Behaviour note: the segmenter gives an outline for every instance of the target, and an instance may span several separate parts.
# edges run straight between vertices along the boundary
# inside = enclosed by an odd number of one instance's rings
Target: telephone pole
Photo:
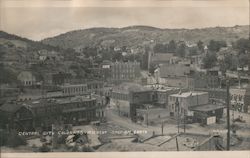
[[[179,103],[178,98],[176,98],[175,107],[176,109],[177,107],[177,122],[178,134],[179,132]]]
[[[226,82],[227,92],[227,96],[226,100],[227,108],[227,149],[229,152],[230,148],[230,105],[229,101],[230,97],[229,92],[230,82],[228,78]]]

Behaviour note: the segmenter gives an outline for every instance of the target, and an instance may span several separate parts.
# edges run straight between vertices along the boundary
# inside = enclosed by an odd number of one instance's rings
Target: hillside
[[[0,78],[0,84],[3,83],[15,83],[17,82],[17,78],[16,78],[18,74],[19,73],[24,70],[33,70],[34,66],[41,65],[41,70],[49,71],[53,68],[57,68],[58,67],[53,67],[50,65],[42,65],[40,64],[39,55],[39,51],[48,52],[48,54],[52,52],[56,52],[61,53],[61,49],[56,47],[44,44],[43,43],[34,41],[14,35],[6,33],[7,32],[0,31],[0,73],[1,71]],[[42,73],[38,72],[40,71],[34,70],[34,74],[38,74],[39,75]]]
[[[240,38],[247,38],[249,33],[248,32],[248,26],[221,27],[206,28],[198,29],[163,29],[147,26],[128,26],[130,27],[118,28],[93,28],[68,32],[54,37],[42,40],[43,43],[48,44],[53,46],[57,46],[65,48],[82,48],[88,46],[95,46],[100,45],[105,46],[131,46],[142,45],[146,42],[153,40],[159,43],[163,43],[168,42],[171,40],[183,40],[191,42],[196,42],[200,39],[206,43],[211,39],[220,40],[224,40],[230,43]]]
[[[23,48],[35,50],[43,49],[50,50],[54,50],[59,49],[53,46],[49,45],[48,45],[38,41],[33,41],[29,39],[25,38],[12,34],[10,34],[6,32],[0,30],[0,44],[5,45],[3,44],[8,44],[21,48]]]

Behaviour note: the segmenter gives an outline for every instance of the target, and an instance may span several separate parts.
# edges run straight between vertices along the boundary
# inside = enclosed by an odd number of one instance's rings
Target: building
[[[0,107],[0,113],[5,116],[4,118],[8,120],[8,124],[6,128],[22,130],[29,130],[33,131],[35,129],[40,129],[47,130],[51,128],[51,126],[57,122],[60,122],[64,124],[71,124],[76,125],[89,123],[91,121],[95,121],[100,118],[104,117],[104,114],[100,112],[99,108],[103,108],[102,105],[98,105],[96,99],[92,97],[69,97],[65,98],[59,98],[41,99],[33,101],[28,101],[24,103],[6,103]]]
[[[97,81],[88,81],[86,82],[87,86],[87,91],[90,93],[101,94],[104,87],[104,82],[103,81],[99,81],[95,80]]]
[[[85,94],[86,95],[88,91],[88,87],[87,84],[77,84],[73,85],[67,84],[66,85],[62,85],[61,87],[63,95],[64,96],[70,96],[83,95]]]
[[[195,88],[195,91],[199,91],[208,92],[210,100],[211,99],[224,101],[225,103],[225,98],[227,97],[226,93],[226,89],[214,88]]]
[[[157,79],[159,84],[163,84],[168,86],[171,87],[179,87],[193,89],[194,85],[194,81],[192,77],[191,76],[193,72],[191,68],[188,66],[180,64],[164,64],[159,67],[159,70],[157,75],[156,73],[156,77]]]
[[[246,87],[248,88],[230,88],[231,101],[230,101],[232,108],[236,111],[247,113],[250,113],[250,86]]]
[[[57,85],[62,85],[66,83],[70,83],[73,77],[72,76],[70,73],[68,73],[58,72],[60,73],[52,74],[52,84]]]
[[[22,86],[31,86],[36,84],[36,78],[31,72],[27,71],[22,71],[17,77],[17,78],[21,83]]]
[[[111,106],[115,109],[122,115],[129,117],[134,121],[137,121],[139,114],[140,116],[140,112],[144,111],[149,107],[153,112],[157,109],[163,109],[167,112],[168,96],[171,94],[177,93],[179,90],[176,88],[172,88],[161,86],[162,87],[156,86],[158,87],[150,86],[144,86],[134,83],[122,83],[122,84],[113,88],[111,92]]]
[[[110,101],[110,105],[119,112],[119,114],[129,117],[131,117],[131,113],[133,113],[132,116],[135,114],[135,110],[137,110],[132,108],[134,107],[131,107],[133,103],[135,104],[140,102],[142,101],[146,102],[152,100],[152,91],[148,88],[147,88],[135,83],[123,83],[113,88],[111,94]]]
[[[111,77],[111,68],[112,62],[107,60],[104,60],[101,64],[101,71],[102,79],[106,81],[108,81]]]
[[[173,53],[156,53],[154,54],[153,55],[151,60],[151,64],[155,65],[164,64],[170,64],[171,62],[171,58],[173,58]]]
[[[118,84],[123,82],[127,82],[132,81],[140,76],[140,63],[135,61],[136,62],[132,62],[128,61],[130,62],[116,62],[112,63],[112,64],[110,68],[110,79],[111,83]]]
[[[210,73],[206,73],[198,72],[193,75],[194,81],[194,87],[197,88],[219,88],[221,85],[221,80],[219,76],[215,74]]]
[[[179,92],[181,93],[170,95],[169,98],[169,102],[168,106],[170,113],[171,116],[176,116],[181,118],[184,120],[190,120],[193,122],[197,122],[207,124],[218,122],[221,117],[222,117],[223,113],[224,106],[218,104],[212,103],[212,105],[209,101],[209,94],[206,92],[185,92],[183,93]]]

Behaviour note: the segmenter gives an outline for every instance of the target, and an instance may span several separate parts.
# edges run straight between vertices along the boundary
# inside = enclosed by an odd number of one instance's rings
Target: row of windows
[[[132,78],[136,77],[134,76],[136,75],[127,75],[129,76],[123,75],[114,75],[111,77],[116,78],[129,78],[127,79]]]
[[[70,87],[68,88],[64,88],[63,93],[72,93],[85,92],[87,91],[87,87]]]
[[[89,108],[95,106],[96,101],[95,103],[95,101],[91,101],[87,102],[77,103],[72,104],[56,105],[44,107],[41,107],[34,109],[36,113],[46,113],[59,112],[59,110],[65,110],[77,108],[81,108],[84,107]]]
[[[112,98],[122,100],[128,100],[129,98],[128,94],[114,93],[112,93]]]
[[[241,95],[239,95],[233,94],[235,95],[231,95],[231,100],[236,101],[243,101],[244,99],[245,98]]]

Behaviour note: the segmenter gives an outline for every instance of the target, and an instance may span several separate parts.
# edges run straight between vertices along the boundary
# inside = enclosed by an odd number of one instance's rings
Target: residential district
[[[222,150],[250,150],[250,89],[249,82],[250,78],[249,63],[249,46],[246,50],[216,41],[211,41],[206,45],[200,41],[196,44],[182,41],[166,44],[158,44],[152,40],[142,46],[132,48],[126,47],[98,48],[97,54],[86,55],[90,48],[74,50],[77,56],[63,55],[56,51],[42,50],[22,58],[14,58],[11,54],[1,61],[2,66],[18,68],[18,73],[16,77],[17,82],[11,83],[5,82],[2,76],[0,113],[1,119],[1,152],[62,152],[77,151],[81,152],[98,151],[195,151]],[[110,59],[100,60],[106,58],[98,53],[102,48],[113,53]],[[78,71],[81,64],[85,65],[91,61],[83,75]],[[10,44],[2,45],[1,49],[11,50],[18,46]],[[217,48],[213,48],[216,42],[222,44]],[[71,70],[63,66],[71,64]],[[168,45],[166,52],[162,47]],[[178,49],[170,49],[171,45]],[[120,55],[118,59],[116,53]]]

